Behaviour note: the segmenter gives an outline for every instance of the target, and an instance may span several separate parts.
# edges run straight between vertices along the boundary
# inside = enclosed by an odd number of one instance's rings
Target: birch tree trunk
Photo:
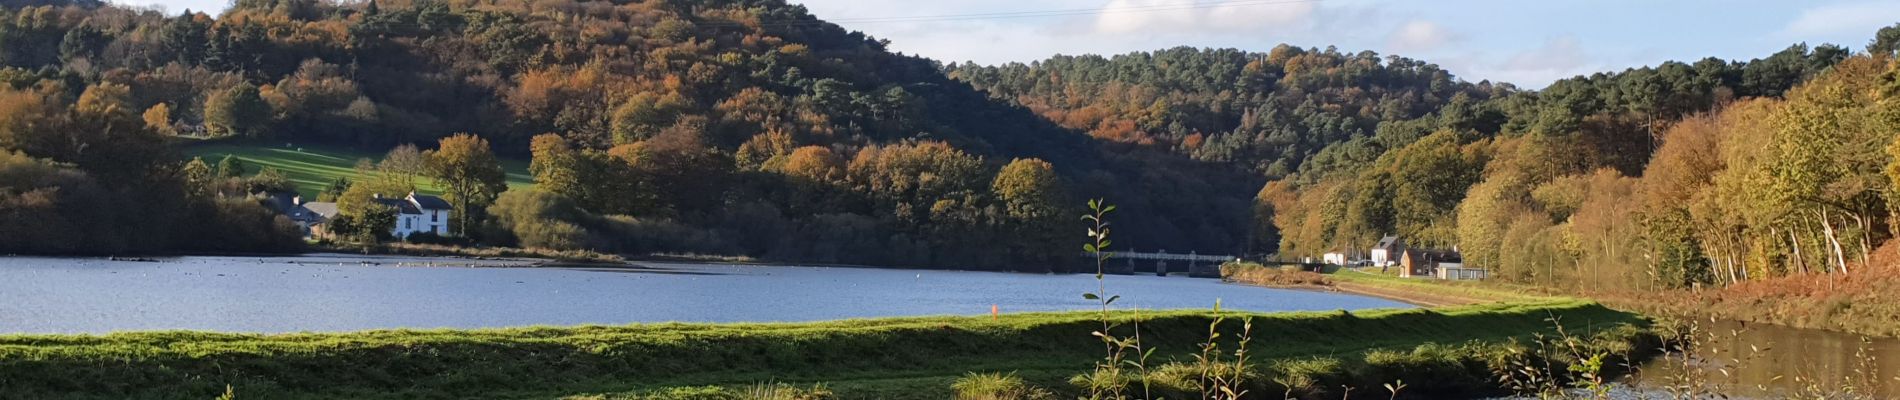
[[[1818,211],[1824,237],[1828,242],[1829,249],[1836,268],[1842,273],[1846,273],[1847,269],[1842,247],[1829,215],[1825,208]]]
[[[1809,272],[1805,262],[1806,261],[1802,254],[1801,244],[1797,235],[1793,229],[1790,229],[1789,238],[1791,242],[1791,246],[1796,266],[1802,274],[1807,274]]]

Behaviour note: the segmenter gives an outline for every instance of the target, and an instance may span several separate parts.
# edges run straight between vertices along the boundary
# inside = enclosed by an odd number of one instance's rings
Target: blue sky
[[[1838,1],[1582,0],[1043,0],[951,0],[939,1],[789,0],[806,5],[815,15],[828,20],[861,19],[841,25],[892,41],[892,50],[953,62],[970,61],[986,64],[1043,59],[1056,54],[1113,54],[1178,46],[1231,47],[1265,52],[1281,42],[1306,47],[1336,46],[1343,51],[1371,50],[1383,54],[1396,54],[1437,63],[1466,81],[1494,80],[1538,89],[1553,80],[1580,74],[1712,56],[1728,59],[1748,59],[1767,55],[1796,42],[1842,44],[1859,51],[1878,28],[1900,22],[1900,1],[1842,0]],[[961,15],[1066,9],[1104,9],[1110,12],[1030,18],[961,18],[893,22],[892,17]],[[185,9],[223,9],[224,0],[118,0],[125,4],[160,5],[173,12]]]

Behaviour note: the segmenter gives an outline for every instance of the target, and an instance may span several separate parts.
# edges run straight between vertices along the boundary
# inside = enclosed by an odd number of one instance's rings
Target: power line
[[[803,15],[813,19],[801,20],[761,21],[754,24],[734,21],[695,21],[695,26],[701,28],[723,28],[753,26],[764,27],[787,27],[860,24],[939,22],[969,21],[992,19],[1011,19],[1142,13],[1238,7],[1266,6],[1311,3],[1318,3],[1325,0],[1232,0],[1215,2],[1182,1],[1134,6],[1056,9],[977,13],[821,19],[811,14]],[[420,23],[406,22],[385,22],[397,26],[413,27]]]
[[[1315,3],[1323,0],[1235,0],[1222,2],[1178,2],[1135,6],[1083,8],[981,13],[879,17],[837,18],[828,21],[857,23],[876,22],[928,22],[932,21],[1004,18],[1022,18],[1132,13],[1200,9],[1240,6],[1274,5],[1304,3]]]
[[[1317,3],[1325,0],[1233,0],[1218,2],[1178,2],[1137,6],[1081,8],[979,13],[874,17],[841,18],[818,20],[761,22],[755,25],[781,27],[835,24],[869,24],[892,23],[943,22],[997,19],[1035,18],[1136,13],[1238,7]],[[742,24],[736,23],[711,23],[701,22],[700,25],[711,27]]]

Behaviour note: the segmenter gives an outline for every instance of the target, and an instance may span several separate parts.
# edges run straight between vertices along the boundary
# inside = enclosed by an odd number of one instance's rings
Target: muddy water
[[[1718,398],[1723,396],[1754,399],[1813,398],[1848,398],[1881,399],[1900,398],[1900,339],[1871,337],[1828,331],[1726,321],[1702,321],[1695,324],[1695,347],[1687,355],[1677,354],[1651,361],[1626,382],[1639,390],[1629,391],[1636,398],[1671,398],[1670,394],[1692,393],[1692,398]]]

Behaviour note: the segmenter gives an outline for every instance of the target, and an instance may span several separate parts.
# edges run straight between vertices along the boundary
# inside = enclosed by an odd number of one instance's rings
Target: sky
[[[805,5],[816,16],[891,42],[891,50],[945,61],[990,64],[1033,61],[1059,54],[1114,54],[1187,46],[1267,51],[1280,44],[1399,55],[1435,63],[1464,80],[1508,82],[1527,88],[1540,88],[1559,78],[1679,60],[1690,61],[1711,56],[1735,60],[1762,57],[1796,43],[1834,43],[1860,51],[1878,28],[1900,22],[1900,0],[1837,0],[1779,1],[1753,0],[1047,0],[787,0]],[[170,11],[223,9],[229,0],[115,0],[127,5],[159,5]]]

